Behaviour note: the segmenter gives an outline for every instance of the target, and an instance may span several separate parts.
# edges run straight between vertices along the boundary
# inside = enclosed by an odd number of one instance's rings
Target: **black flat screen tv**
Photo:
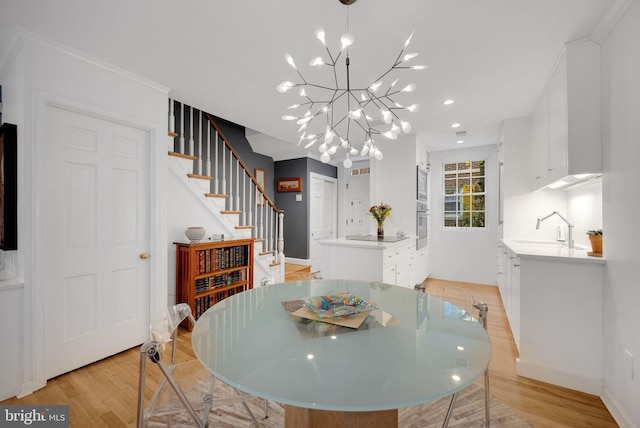
[[[7,251],[17,249],[17,138],[17,126],[5,123],[0,126],[0,249]]]

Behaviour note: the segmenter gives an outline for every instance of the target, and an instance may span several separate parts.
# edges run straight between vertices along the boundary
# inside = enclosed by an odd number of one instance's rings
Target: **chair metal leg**
[[[485,402],[485,427],[488,428],[490,427],[490,404],[489,381],[489,375],[488,368],[485,372],[484,377]]]
[[[160,360],[157,364],[160,369],[165,377],[167,381],[182,403],[198,427],[203,428],[207,427],[207,422],[203,422],[193,408],[185,395],[179,387],[173,378],[166,365]]]
[[[447,428],[453,410],[455,405],[455,403],[457,396],[457,392],[453,394],[445,419],[443,423],[443,428]]]

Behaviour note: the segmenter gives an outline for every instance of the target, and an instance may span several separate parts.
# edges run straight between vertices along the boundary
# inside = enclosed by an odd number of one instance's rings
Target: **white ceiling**
[[[314,37],[314,28],[319,25],[325,28],[328,46],[334,51],[344,30],[349,8],[349,28],[357,40],[350,50],[352,81],[364,86],[391,65],[410,33],[416,30],[408,51],[420,53],[414,62],[430,67],[421,71],[407,71],[404,82],[414,81],[418,88],[407,97],[406,105],[417,101],[423,108],[408,118],[419,141],[432,151],[491,144],[498,141],[500,122],[505,119],[530,115],[543,86],[565,42],[589,37],[615,0],[361,0],[348,8],[334,0],[0,0],[0,52],[5,52],[12,27],[16,25],[170,88],[171,97],[251,129],[256,151],[281,159],[297,155],[283,149],[295,148],[298,141],[297,124],[280,120],[292,103],[289,94],[276,93],[275,86],[285,80],[295,80],[297,74],[284,62],[283,53],[290,53],[304,73],[310,59],[323,53],[321,45]],[[458,121],[467,134],[462,145],[456,144],[455,130],[449,126]],[[455,99],[455,104],[443,107],[442,102],[449,97]]]

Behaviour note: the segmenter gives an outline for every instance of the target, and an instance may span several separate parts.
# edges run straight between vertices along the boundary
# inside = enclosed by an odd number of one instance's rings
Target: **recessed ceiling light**
[[[461,144],[464,143],[464,140],[459,140],[458,139],[457,144]]]
[[[452,99],[448,99],[443,102],[444,105],[450,105],[454,103],[454,100]]]
[[[455,123],[450,126],[453,128],[457,128],[461,126],[459,123]]]

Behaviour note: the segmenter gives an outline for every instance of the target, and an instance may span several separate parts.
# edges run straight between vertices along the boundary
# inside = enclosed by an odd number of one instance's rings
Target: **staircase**
[[[212,230],[207,229],[207,236],[224,236],[224,240],[247,238],[255,238],[254,271],[254,288],[269,283],[284,281],[284,252],[283,225],[284,211],[278,209],[260,185],[251,171],[242,160],[209,114],[203,112],[169,99],[169,136],[174,137],[169,149],[169,160],[170,180],[177,180],[184,191],[191,195],[189,199],[211,213]],[[178,115],[173,114],[176,110],[180,110]]]

